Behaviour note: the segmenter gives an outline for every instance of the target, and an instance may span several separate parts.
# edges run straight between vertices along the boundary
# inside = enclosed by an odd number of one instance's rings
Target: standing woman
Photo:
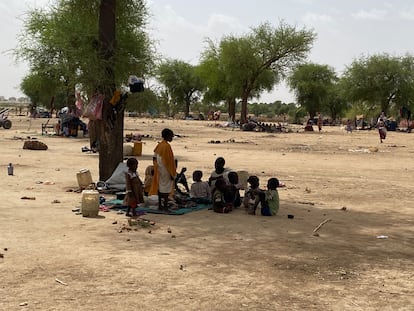
[[[150,195],[158,194],[158,206],[159,210],[163,210],[168,211],[168,198],[170,194],[174,189],[174,183],[176,175],[176,165],[174,159],[174,155],[170,143],[173,139],[174,134],[172,130],[167,128],[163,129],[161,134],[163,139],[156,147],[154,150],[154,155],[153,159],[154,163],[154,174],[150,192]]]
[[[379,118],[377,124],[378,132],[379,130],[380,143],[383,143],[383,140],[385,140],[387,131],[386,132],[386,128],[384,120],[381,118]]]
[[[321,113],[318,113],[317,124],[319,133],[320,132],[322,131],[322,127],[323,121]]]

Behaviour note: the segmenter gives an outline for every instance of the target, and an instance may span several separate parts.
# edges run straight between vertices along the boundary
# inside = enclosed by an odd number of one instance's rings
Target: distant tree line
[[[80,91],[86,102],[97,92],[104,94],[105,98],[102,120],[96,122],[101,132],[102,148],[100,162],[110,157],[112,163],[102,176],[109,175],[122,157],[122,147],[118,142],[122,135],[124,110],[155,115],[164,115],[173,117],[179,113],[189,116],[194,110],[205,114],[210,110],[223,109],[231,119],[246,123],[249,114],[273,117],[288,116],[290,121],[295,122],[306,116],[312,118],[318,112],[333,119],[345,117],[351,118],[357,114],[376,115],[382,111],[395,116],[400,108],[412,111],[414,99],[414,59],[412,55],[397,56],[382,54],[359,57],[349,64],[340,77],[330,65],[309,63],[307,58],[316,37],[314,31],[280,22],[277,26],[264,22],[242,35],[226,35],[218,42],[208,39],[197,64],[190,64],[182,60],[164,58],[157,53],[154,42],[149,36],[146,26],[150,17],[144,0],[53,0],[49,8],[29,10],[15,52],[17,59],[27,61],[30,66],[29,72],[21,83],[21,89],[34,105],[52,106],[56,109],[73,105],[75,88]],[[254,100],[266,91],[271,91],[282,81],[286,81],[295,95],[296,103],[282,103],[276,99],[270,103],[258,103]],[[118,105],[112,106],[111,100],[116,90],[127,91],[129,75],[135,75],[145,80],[145,92],[131,94]],[[105,165],[100,166],[100,171],[104,171]]]

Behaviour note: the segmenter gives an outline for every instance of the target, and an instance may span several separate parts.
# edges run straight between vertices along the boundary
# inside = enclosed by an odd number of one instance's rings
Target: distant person
[[[348,118],[346,126],[346,132],[348,133],[352,133],[352,124],[350,120]]]
[[[387,129],[386,131],[385,121],[381,118],[379,118],[377,124],[378,131],[380,140],[380,143],[383,143],[383,139],[384,140],[386,139]]]
[[[323,121],[321,113],[318,113],[317,117],[317,121],[318,131],[321,132],[322,130]]]
[[[125,173],[126,187],[126,192],[123,203],[127,208],[126,216],[131,216],[130,212],[132,211],[132,216],[136,216],[136,208],[139,203],[144,203],[143,192],[143,186],[142,182],[137,173],[138,163],[137,159],[133,158],[129,158],[126,163],[129,170]]]
[[[172,129],[164,128],[161,133],[163,140],[158,144],[154,150],[154,155],[153,159],[154,163],[154,174],[149,195],[158,194],[158,206],[159,210],[168,211],[168,201],[169,195],[173,192],[175,183],[176,171],[176,166],[172,149],[170,143],[173,139],[174,135]]]
[[[210,204],[211,202],[211,190],[209,185],[207,181],[202,181],[203,173],[199,170],[195,170],[192,175],[193,179],[193,183],[191,186],[190,190],[190,194],[191,200],[197,203],[198,204]]]

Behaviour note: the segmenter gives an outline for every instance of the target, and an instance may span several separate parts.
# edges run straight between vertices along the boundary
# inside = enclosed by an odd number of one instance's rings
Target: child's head
[[[163,139],[167,141],[172,141],[172,140],[174,136],[174,134],[172,130],[167,128],[166,128],[164,129],[163,129],[161,134]]]
[[[259,178],[256,176],[249,176],[249,179],[248,177],[247,181],[250,185],[252,189],[255,189],[259,187]]]
[[[225,163],[225,159],[222,157],[218,157],[215,161],[215,169],[218,170],[222,170],[224,167]]]
[[[228,173],[228,179],[231,184],[235,185],[239,183],[239,178],[237,173],[233,171],[232,171]]]
[[[201,179],[203,175],[202,171],[198,170],[195,170],[193,173],[192,178],[193,176],[193,181],[197,182],[201,181]]]
[[[226,183],[224,179],[222,178],[220,178],[216,180],[215,184],[215,188],[222,192],[224,192],[224,191],[226,187]]]
[[[135,158],[128,158],[127,163],[126,162],[127,167],[131,170],[136,170],[138,166],[138,160]]]
[[[271,178],[268,180],[267,187],[270,190],[276,190],[276,189],[279,185],[279,180],[276,178]]]
[[[153,165],[149,165],[149,167],[148,165],[145,171],[145,175],[149,176],[153,176],[154,174],[154,167]]]

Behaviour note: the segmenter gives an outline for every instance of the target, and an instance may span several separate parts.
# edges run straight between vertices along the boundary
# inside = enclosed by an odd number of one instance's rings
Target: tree
[[[76,86],[81,87],[82,91],[90,97],[96,92],[106,95],[103,107],[102,120],[97,121],[95,126],[98,130],[98,138],[100,143],[99,164],[99,170],[100,180],[106,180],[112,173],[123,157],[123,116],[125,100],[114,106],[109,103],[115,89],[119,89],[126,84],[128,76],[132,74],[140,76],[149,71],[152,64],[152,47],[144,28],[148,14],[143,0],[74,0],[68,1],[59,0],[48,10],[34,10],[29,13],[20,36],[19,45],[15,51],[18,58],[29,61],[31,72],[46,74],[57,81],[62,81],[67,88],[69,97],[74,91]]]
[[[192,103],[199,100],[201,90],[202,92],[203,86],[200,77],[197,75],[195,67],[185,62],[178,60],[167,60],[158,66],[157,76],[158,80],[168,89],[168,93],[170,97],[170,103],[173,107],[180,108],[183,106],[186,118],[189,115],[191,102]],[[179,109],[173,109],[175,113]]]
[[[414,61],[413,56],[408,55],[404,57],[391,56],[387,54],[381,54],[370,56],[363,56],[353,61],[351,65],[347,67],[342,77],[341,85],[344,93],[349,101],[355,104],[363,104],[365,108],[371,111],[375,111],[377,114],[382,111],[388,113],[390,109],[409,104],[414,103]]]
[[[222,101],[226,101],[229,116],[232,121],[235,121],[236,105],[236,98],[240,97],[239,91],[229,87],[227,80],[226,73],[224,70],[224,65],[221,64],[222,61],[219,47],[214,46],[213,40],[207,39],[208,48],[202,53],[200,65],[197,68],[198,74],[206,87],[204,94],[203,101],[209,103],[219,103]]]
[[[145,112],[152,112],[149,110],[154,109],[156,109],[159,100],[156,93],[150,88],[147,87],[144,92],[139,92],[129,95],[128,100],[128,104],[127,106],[129,111],[132,111],[137,112],[141,114]]]
[[[311,119],[315,116],[317,112],[327,110],[329,102],[329,97],[332,93],[335,82],[337,79],[334,69],[326,65],[322,65],[311,63],[299,65],[288,78],[288,84],[295,94],[298,104],[304,107],[309,114]]]
[[[232,36],[228,36],[222,39],[218,47],[210,44],[210,49],[213,55],[216,54],[220,68],[219,72],[224,73],[225,81],[224,85],[228,88],[227,92],[237,98],[241,98],[241,123],[245,123],[247,119],[247,103],[249,98],[256,97],[264,90],[271,91],[275,85],[286,75],[286,72],[299,62],[303,61],[310,49],[315,37],[314,32],[303,29],[299,30],[295,27],[280,22],[278,27],[274,28],[268,23],[264,23],[253,29],[249,34],[240,37]]]
[[[64,103],[66,103],[66,98],[65,89],[62,89],[62,84],[58,81],[47,76],[44,73],[40,74],[32,72],[25,77],[23,79],[20,85],[21,90],[29,97],[31,102],[31,106],[35,109],[39,105],[41,105],[50,108],[52,114],[54,109],[59,109],[63,107]]]

